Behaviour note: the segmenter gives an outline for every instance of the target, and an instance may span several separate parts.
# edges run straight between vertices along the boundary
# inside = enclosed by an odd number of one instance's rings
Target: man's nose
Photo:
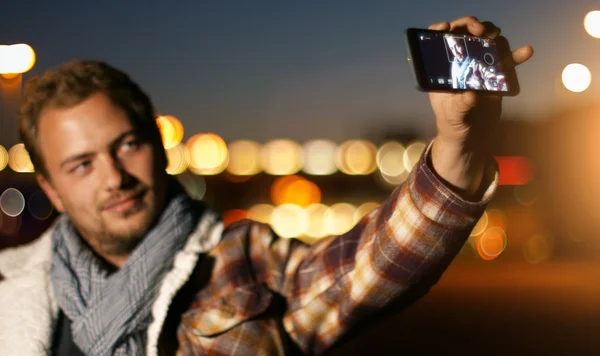
[[[122,188],[128,181],[130,176],[125,169],[121,161],[116,157],[108,157],[105,159],[104,170],[105,174],[104,175],[105,185],[108,190],[118,190]]]

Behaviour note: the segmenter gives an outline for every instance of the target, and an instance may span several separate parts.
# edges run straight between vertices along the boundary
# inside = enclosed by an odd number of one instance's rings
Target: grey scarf
[[[141,355],[145,353],[147,327],[151,321],[151,309],[163,277],[172,266],[174,255],[183,248],[190,234],[194,230],[202,206],[193,201],[176,182],[172,183],[177,186],[155,226],[150,230],[128,258],[124,266],[114,273],[109,275],[106,269],[88,247],[84,244],[66,215],[59,217],[52,236],[52,252],[51,280],[59,306],[71,321],[72,333],[75,344],[87,355]]]

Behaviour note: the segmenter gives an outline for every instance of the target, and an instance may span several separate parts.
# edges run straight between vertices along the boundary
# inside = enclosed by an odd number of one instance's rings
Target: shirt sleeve
[[[304,352],[321,354],[360,319],[382,308],[408,291],[427,275],[441,273],[461,248],[483,212],[497,185],[498,177],[496,166],[489,167],[494,178],[481,200],[475,202],[464,200],[443,183],[433,171],[429,162],[430,144],[404,184],[398,187],[380,207],[366,216],[351,230],[343,235],[326,238],[311,246],[306,245],[298,240],[278,238],[267,225],[257,224],[250,226],[249,236],[251,240],[261,240],[250,243],[250,256],[259,279],[273,290],[286,298],[288,307],[283,318],[283,323],[286,330]]]

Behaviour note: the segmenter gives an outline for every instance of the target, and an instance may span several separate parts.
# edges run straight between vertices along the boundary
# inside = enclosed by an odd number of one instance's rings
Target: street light
[[[19,74],[25,73],[31,69],[35,63],[36,57],[34,50],[28,44],[16,44],[12,45],[0,45],[0,75],[8,79],[14,78]]]

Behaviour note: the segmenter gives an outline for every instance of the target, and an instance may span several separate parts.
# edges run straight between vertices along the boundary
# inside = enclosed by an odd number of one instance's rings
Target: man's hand
[[[435,172],[447,183],[466,199],[479,199],[481,185],[486,168],[492,158],[489,151],[489,144],[491,136],[497,126],[501,113],[501,96],[480,94],[470,91],[459,93],[429,93],[430,101],[436,118],[437,130],[437,135],[432,148],[432,162]],[[480,22],[474,17],[464,17],[450,23],[446,22],[432,25],[428,29],[464,33],[469,33],[473,35],[494,38],[499,37],[500,29],[488,22]],[[524,46],[512,52],[512,58],[504,59],[505,65],[516,66],[528,60],[533,54],[533,49],[529,46]]]

